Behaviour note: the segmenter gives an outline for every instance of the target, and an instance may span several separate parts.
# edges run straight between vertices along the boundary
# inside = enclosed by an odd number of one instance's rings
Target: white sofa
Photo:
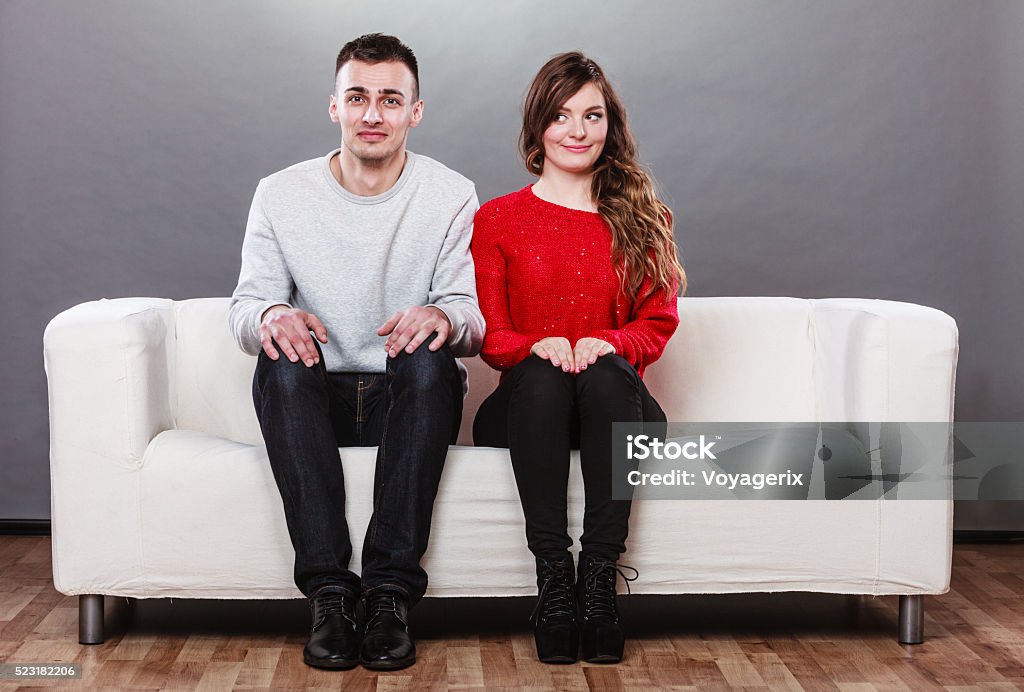
[[[53,579],[58,592],[80,596],[80,641],[103,641],[103,595],[145,598],[167,597],[241,599],[301,598],[292,578],[293,557],[280,498],[268,463],[250,394],[255,359],[240,352],[226,329],[227,298],[184,300],[129,298],[84,303],[58,314],[45,330],[44,347],[50,406]],[[955,322],[940,310],[873,299],[681,298],[679,331],[644,378],[672,421],[951,421],[958,342]],[[636,501],[626,562],[640,571],[631,593],[660,594],[800,591],[901,596],[899,638],[906,643],[922,640],[923,594],[942,594],[949,588],[953,501],[707,501]],[[474,410],[495,385],[498,375],[476,358],[469,360],[470,390],[458,446],[451,448],[435,508],[432,535],[425,565],[430,577],[428,596],[514,596],[535,594],[533,562],[525,544],[522,514],[506,450],[469,447]],[[346,479],[355,571],[370,510],[375,448],[344,448],[339,451]],[[580,535],[582,480],[574,457],[570,491],[570,530]]]

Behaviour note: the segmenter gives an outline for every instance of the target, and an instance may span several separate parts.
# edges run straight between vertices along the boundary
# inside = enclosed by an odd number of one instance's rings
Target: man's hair
[[[419,90],[418,63],[413,51],[396,37],[379,33],[371,33],[355,38],[344,45],[337,56],[335,73],[335,78],[345,63],[355,60],[372,64],[395,61],[405,64],[412,73],[414,84],[413,100],[419,100]]]

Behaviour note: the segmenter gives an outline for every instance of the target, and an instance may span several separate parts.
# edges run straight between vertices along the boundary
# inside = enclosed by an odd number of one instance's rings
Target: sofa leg
[[[899,643],[904,644],[919,644],[923,642],[924,611],[924,595],[899,595]]]
[[[79,644],[99,644],[104,642],[104,599],[103,595],[88,594],[79,596]]]

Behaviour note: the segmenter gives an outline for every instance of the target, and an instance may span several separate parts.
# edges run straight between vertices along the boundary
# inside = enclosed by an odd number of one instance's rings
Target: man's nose
[[[381,122],[382,120],[376,105],[371,102],[364,113],[363,121],[368,124],[373,124]]]

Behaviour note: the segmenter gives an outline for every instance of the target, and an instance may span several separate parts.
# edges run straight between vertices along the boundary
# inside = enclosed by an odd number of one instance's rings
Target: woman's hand
[[[600,339],[589,337],[585,337],[577,341],[573,355],[576,366],[575,370],[577,373],[587,368],[588,364],[594,364],[599,357],[615,353],[615,348],[609,343]]]
[[[615,353],[615,348],[609,343],[600,339],[588,337],[583,338],[578,341],[574,350],[566,338],[562,337],[547,337],[535,343],[531,349],[531,353],[550,361],[553,366],[560,367],[566,372],[578,373],[586,369],[589,364],[594,364],[599,357]]]
[[[576,371],[573,350],[569,341],[563,337],[546,337],[535,343],[531,349],[531,353],[550,361],[553,366],[560,366],[565,372]]]

